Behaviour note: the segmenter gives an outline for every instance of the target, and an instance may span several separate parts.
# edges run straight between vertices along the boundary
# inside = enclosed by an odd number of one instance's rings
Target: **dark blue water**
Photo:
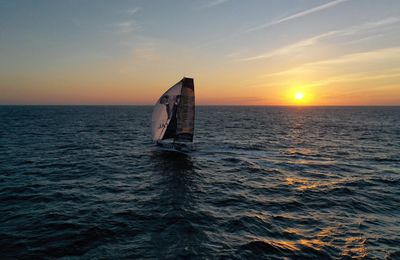
[[[294,258],[400,258],[400,108],[306,108],[262,107],[198,107],[196,116],[195,151],[189,157],[160,151],[152,145],[150,134],[151,107],[12,107],[0,107],[0,259],[17,258],[35,259],[40,258],[75,257],[89,259],[178,258]]]

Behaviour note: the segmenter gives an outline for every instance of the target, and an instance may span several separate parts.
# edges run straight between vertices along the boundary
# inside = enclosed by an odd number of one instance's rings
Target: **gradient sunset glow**
[[[161,93],[185,76],[195,78],[197,104],[205,105],[400,105],[400,2],[396,0],[390,1],[353,1],[349,0],[321,1],[266,1],[262,0],[242,1],[231,0],[159,1],[108,1],[104,0],[38,1],[4,1],[0,2],[0,104],[115,104],[134,105],[153,104]]]

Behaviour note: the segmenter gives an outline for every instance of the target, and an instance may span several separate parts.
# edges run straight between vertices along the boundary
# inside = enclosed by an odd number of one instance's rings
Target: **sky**
[[[0,104],[93,105],[153,105],[162,93],[185,76],[195,78],[196,103],[200,105],[400,105],[400,1],[396,0],[247,0],[114,0],[0,0]]]

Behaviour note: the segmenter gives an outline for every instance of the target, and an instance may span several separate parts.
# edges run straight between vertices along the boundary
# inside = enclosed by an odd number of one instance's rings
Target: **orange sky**
[[[132,1],[107,2],[73,1],[58,4],[52,1],[40,1],[36,4],[23,2],[13,3],[2,3],[0,10],[0,34],[8,37],[1,37],[0,52],[0,104],[117,104],[132,105],[153,104],[164,91],[185,76],[194,78],[197,104],[206,105],[400,105],[400,17],[398,13],[400,1],[369,2],[370,8],[365,9],[362,2],[345,0],[308,2],[304,3],[256,1],[252,2],[207,0],[202,2],[179,2],[172,0],[167,6],[164,2]],[[294,98],[295,92],[303,92],[304,98],[300,100]],[[241,10],[239,20],[236,10]]]

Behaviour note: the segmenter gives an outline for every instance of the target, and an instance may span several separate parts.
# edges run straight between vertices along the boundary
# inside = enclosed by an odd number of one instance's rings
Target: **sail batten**
[[[152,118],[152,128],[153,140],[157,142],[162,140],[171,139],[175,142],[193,142],[194,126],[195,104],[193,79],[189,78],[184,78],[166,91],[158,100],[154,108]]]

